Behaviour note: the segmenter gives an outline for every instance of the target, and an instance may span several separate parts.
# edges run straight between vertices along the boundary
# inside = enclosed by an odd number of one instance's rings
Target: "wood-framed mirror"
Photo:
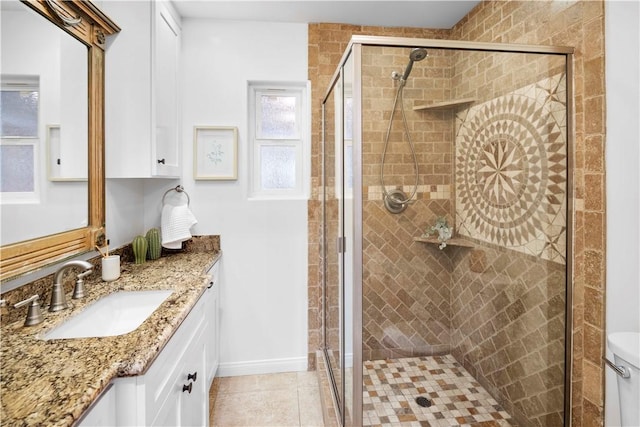
[[[67,227],[62,231],[45,235],[29,236],[26,240],[3,242],[0,248],[0,283],[49,265],[91,250],[97,245],[101,245],[105,237],[105,182],[104,149],[104,69],[106,37],[120,31],[119,27],[94,5],[90,1],[78,0],[20,0],[20,6],[31,9],[52,23],[60,30],[69,35],[86,47],[86,68],[87,72],[86,87],[86,100],[79,96],[75,96],[76,102],[86,102],[86,155],[88,159],[86,181],[86,192],[87,210],[80,227]],[[8,225],[17,227],[28,228],[29,224],[22,223],[18,220]],[[40,215],[40,221],[46,222],[51,219]],[[39,135],[40,146],[45,139],[44,135]],[[69,68],[69,61],[65,61],[62,68]],[[83,112],[81,121],[85,120]]]

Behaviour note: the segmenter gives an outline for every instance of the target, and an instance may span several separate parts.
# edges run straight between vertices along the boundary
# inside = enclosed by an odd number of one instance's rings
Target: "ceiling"
[[[226,20],[259,21],[300,23],[339,23],[374,26],[433,28],[450,29],[477,4],[480,0],[413,0],[409,1],[393,0],[286,0],[282,1],[260,0],[173,0],[174,5],[183,18],[208,18]]]

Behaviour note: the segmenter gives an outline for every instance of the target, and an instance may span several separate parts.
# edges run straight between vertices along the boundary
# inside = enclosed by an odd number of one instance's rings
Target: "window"
[[[250,169],[251,181],[250,198],[307,198],[309,193],[310,157],[310,139],[309,134],[310,112],[307,100],[308,83],[277,84],[249,82],[249,113]]]
[[[37,171],[38,143],[39,81],[37,77],[3,75],[1,80],[0,103],[0,190],[2,203],[15,203],[38,202],[38,175]]]

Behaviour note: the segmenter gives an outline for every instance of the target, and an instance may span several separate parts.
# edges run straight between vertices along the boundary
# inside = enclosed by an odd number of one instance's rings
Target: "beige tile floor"
[[[280,427],[291,426],[320,427],[324,426],[323,421],[318,382],[316,372],[294,372],[288,373],[217,378],[210,394],[212,409],[210,425],[218,427],[231,426],[259,427],[266,426],[276,426]]]

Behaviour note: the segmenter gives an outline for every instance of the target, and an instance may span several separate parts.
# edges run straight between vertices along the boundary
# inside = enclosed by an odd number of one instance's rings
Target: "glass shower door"
[[[343,425],[351,425],[353,340],[352,313],[353,276],[353,218],[352,119],[352,68],[350,59],[345,65],[339,79],[323,105],[324,159],[324,228],[323,233],[324,257],[324,351],[337,405]]]
[[[342,315],[343,311],[342,282],[342,261],[343,227],[342,223],[343,199],[341,186],[342,178],[342,157],[340,149],[342,137],[342,108],[340,82],[334,87],[323,106],[323,135],[324,139],[323,150],[323,188],[324,203],[323,238],[324,306],[323,326],[324,330],[324,355],[326,362],[338,412],[343,415],[344,392],[343,387],[343,354]]]
[[[342,256],[343,286],[343,318],[344,388],[344,407],[343,422],[345,426],[352,425],[353,405],[353,362],[354,358],[353,335],[354,320],[353,315],[354,283],[354,243],[355,239],[354,216],[354,172],[353,143],[354,139],[353,118],[353,85],[354,81],[353,56],[352,54],[343,66],[342,79],[342,122],[343,135],[341,147],[342,161],[343,223],[344,249]]]

